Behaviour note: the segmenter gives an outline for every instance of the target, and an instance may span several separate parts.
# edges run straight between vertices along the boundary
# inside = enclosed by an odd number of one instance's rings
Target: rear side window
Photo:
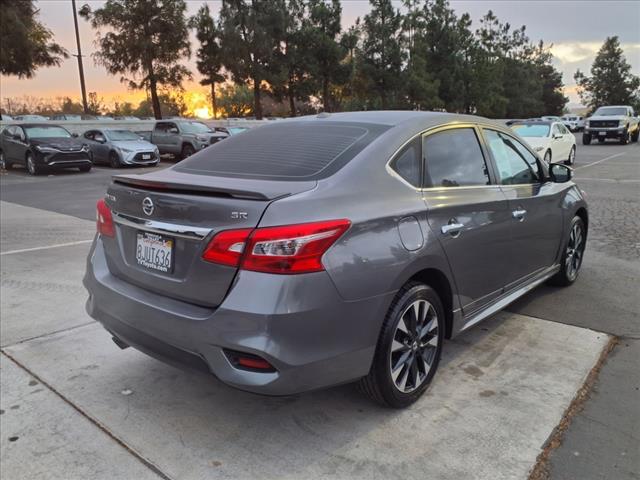
[[[425,136],[423,142],[423,154],[426,162],[427,180],[427,187],[450,187],[484,185],[490,184],[490,179],[484,157],[474,130],[470,128],[460,128],[443,131]]]
[[[420,187],[422,175],[421,166],[422,164],[420,156],[420,146],[417,139],[406,146],[404,148],[391,163],[391,168],[408,183],[415,187]]]
[[[178,164],[174,169],[179,172],[208,175],[275,180],[314,180],[330,176],[351,160],[376,138],[390,127],[386,125],[315,121],[279,121],[272,125],[266,125],[248,130],[241,135],[232,136],[201,151]]]

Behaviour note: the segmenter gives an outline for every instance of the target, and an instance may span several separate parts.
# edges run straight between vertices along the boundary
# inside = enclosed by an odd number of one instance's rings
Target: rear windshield
[[[383,125],[311,121],[286,121],[251,129],[240,135],[230,137],[180,162],[174,169],[186,173],[274,180],[315,180],[328,177],[340,169],[376,138],[390,127]]]

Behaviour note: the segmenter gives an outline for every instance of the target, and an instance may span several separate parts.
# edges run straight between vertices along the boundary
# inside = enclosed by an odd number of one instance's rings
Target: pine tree
[[[219,40],[220,33],[211,14],[209,7],[205,4],[200,8],[195,16],[190,19],[190,25],[196,32],[196,37],[201,45],[196,52],[197,60],[197,69],[204,76],[200,81],[201,85],[210,86],[210,94],[212,105],[213,118],[217,118],[216,84],[224,81],[225,79],[221,72],[222,66],[222,51],[220,47]]]
[[[583,103],[593,109],[603,105],[626,105],[633,104],[638,101],[640,84],[640,78],[631,73],[631,67],[627,62],[617,36],[607,38],[598,53],[591,67],[591,76],[587,77],[579,69],[574,76],[578,87],[579,95]]]

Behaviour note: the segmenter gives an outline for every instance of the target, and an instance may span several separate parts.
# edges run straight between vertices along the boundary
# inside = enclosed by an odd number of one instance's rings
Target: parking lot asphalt
[[[296,397],[266,398],[235,391],[208,378],[173,369],[132,350],[120,351],[82,310],[86,294],[80,282],[94,226],[95,204],[115,171],[97,166],[88,174],[71,172],[31,178],[18,167],[0,177],[1,289],[0,341],[2,345],[0,473],[3,478],[401,478],[525,478],[545,446],[544,468],[552,479],[638,479],[640,462],[640,144],[578,146],[574,178],[586,193],[590,208],[589,238],[584,266],[577,283],[567,290],[542,286],[509,307],[509,313],[500,314],[445,346],[444,364],[427,396],[405,412],[388,411],[369,404],[350,385]],[[572,409],[570,421],[561,419],[611,335],[619,339],[579,408]],[[564,434],[547,444],[559,423]]]

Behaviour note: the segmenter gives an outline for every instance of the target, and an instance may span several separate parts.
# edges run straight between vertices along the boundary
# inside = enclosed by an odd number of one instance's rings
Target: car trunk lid
[[[211,238],[221,230],[255,228],[268,205],[274,200],[314,188],[316,182],[280,182],[226,178],[178,173],[174,171],[160,171],[142,175],[115,175],[106,195],[106,202],[112,212],[116,229],[115,238],[103,238],[109,269],[115,276],[148,290],[199,305],[214,307],[222,302],[235,276],[237,268],[208,262],[202,259],[202,255]],[[165,252],[170,252],[171,261],[163,264]]]

